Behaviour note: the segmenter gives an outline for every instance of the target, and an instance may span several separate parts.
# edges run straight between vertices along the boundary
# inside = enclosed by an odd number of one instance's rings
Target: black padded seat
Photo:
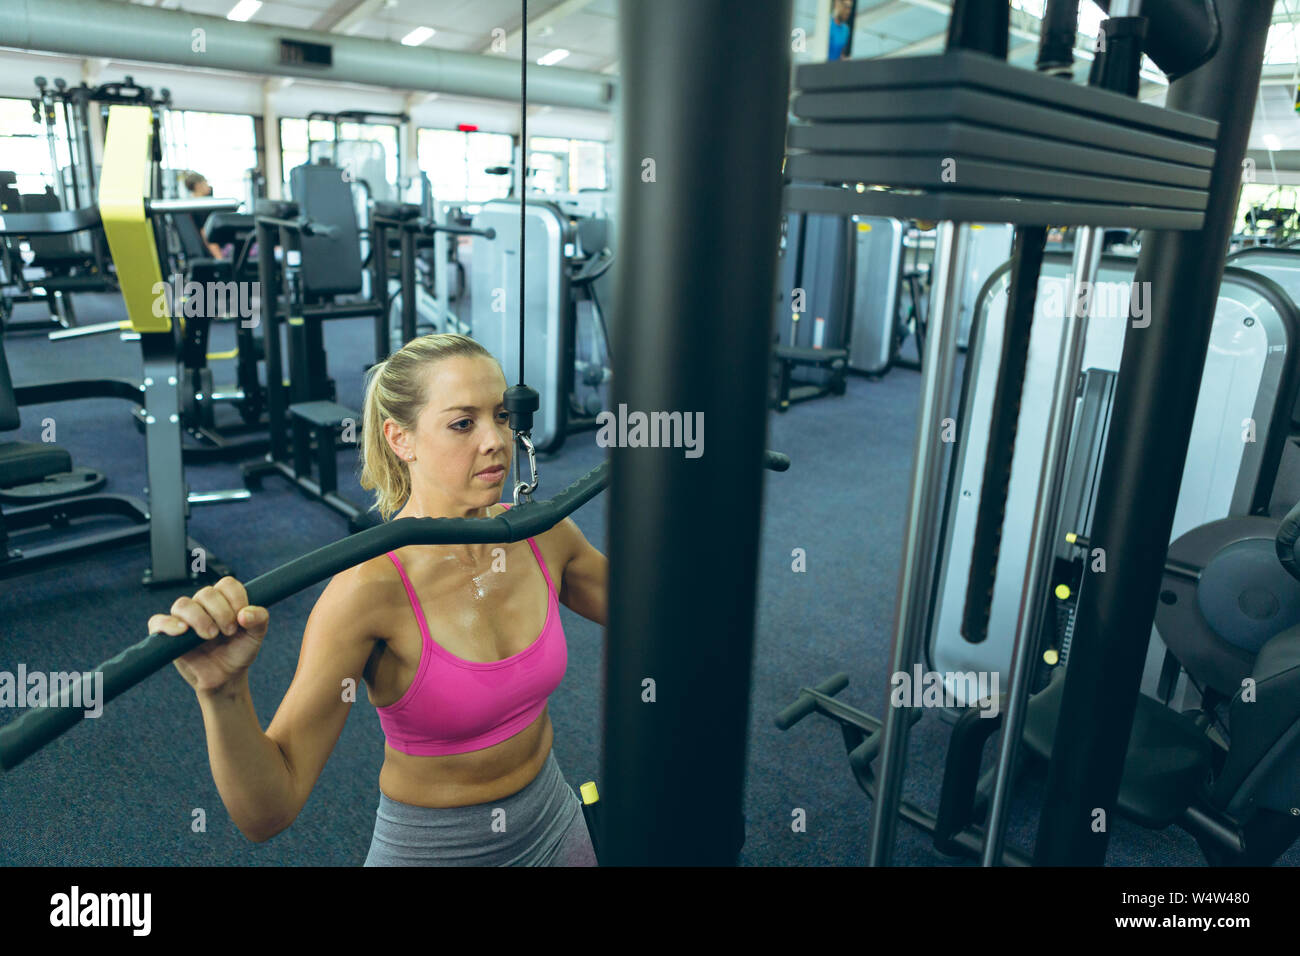
[[[27,242],[33,256],[30,266],[54,271],[75,268],[87,268],[94,263],[94,256],[75,247],[72,234],[29,236]],[[60,198],[47,188],[45,193],[21,195],[22,211],[27,214],[52,213],[63,212]]]
[[[189,276],[193,281],[201,283],[212,282],[228,282],[234,280],[234,263],[227,260],[208,258],[196,258],[189,261]]]
[[[419,217],[420,211],[418,204],[390,201],[373,201],[372,208],[374,213],[382,217],[399,221],[410,221]]]
[[[219,245],[233,244],[245,239],[255,228],[254,216],[246,213],[230,212],[212,212],[205,222],[203,231],[209,241]]]
[[[774,349],[774,355],[780,360],[802,364],[809,364],[813,365],[838,361],[847,359],[849,350],[833,348],[818,348],[777,345]]]
[[[1188,806],[1194,803],[1210,772],[1212,747],[1209,740],[1193,721],[1144,694],[1139,696],[1117,802],[1119,812],[1146,828],[1161,829],[1177,821]],[[1043,760],[1050,759],[1064,685],[1064,669],[1058,669],[1048,687],[1031,698],[1026,712],[1023,739],[1028,750]]]
[[[68,452],[51,444],[16,441],[0,443],[0,488],[6,488],[38,482],[51,475],[72,471],[72,458]]]
[[[94,263],[94,257],[75,250],[73,251],[46,251],[34,256],[30,264],[30,268],[41,268],[55,270],[78,267],[88,267]]]
[[[594,218],[583,218],[577,224],[576,230],[579,246],[584,255],[592,255],[597,253],[608,246],[609,232],[610,225],[608,219]]]
[[[259,198],[255,204],[255,216],[262,216],[280,219],[292,219],[298,215],[298,204],[291,200],[280,200],[265,198]]]
[[[327,401],[311,401],[293,404],[289,408],[290,414],[315,427],[335,427],[347,420],[360,421],[360,414],[338,403]]]
[[[1233,699],[1229,715],[1233,744],[1223,768],[1215,782],[1213,797],[1215,805],[1232,812],[1240,812],[1245,808],[1239,805],[1246,794],[1258,806],[1293,815],[1300,802],[1300,742],[1296,727],[1300,720],[1300,628],[1300,624],[1275,635],[1260,649],[1251,672],[1255,685],[1253,699],[1245,699],[1240,691]]]

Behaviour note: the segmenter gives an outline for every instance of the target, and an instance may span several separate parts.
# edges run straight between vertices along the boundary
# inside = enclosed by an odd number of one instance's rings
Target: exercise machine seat
[[[212,212],[205,222],[203,231],[209,241],[219,245],[233,244],[242,241],[252,233],[255,227],[254,218],[252,214],[224,211]]]
[[[193,281],[201,283],[216,282],[229,282],[234,280],[234,263],[227,260],[205,257],[190,259],[189,264],[189,276]]]
[[[87,265],[94,261],[92,256],[75,248],[72,234],[27,237],[27,241],[33,255],[31,266],[55,270]],[[22,212],[29,214],[63,212],[61,200],[47,187],[46,192],[38,194],[26,194],[21,196]]]
[[[291,200],[280,200],[265,198],[259,198],[255,204],[255,216],[261,216],[280,219],[292,219],[298,215],[298,204]]]
[[[1195,801],[1210,773],[1212,745],[1195,722],[1145,695],[1139,695],[1117,802],[1118,812],[1147,828],[1161,829],[1177,821],[1187,807]],[[1064,668],[1058,668],[1047,688],[1032,697],[1027,708],[1023,737],[1027,749],[1042,760],[1050,760],[1064,686]]]
[[[7,488],[39,482],[51,475],[70,472],[73,466],[71,456],[68,452],[52,444],[16,441],[0,443],[0,488]]]
[[[300,419],[313,427],[336,427],[347,420],[359,421],[359,413],[335,402],[321,400],[297,403],[288,407],[292,417]]]
[[[1230,704],[1229,721],[1232,744],[1222,770],[1216,779],[1212,794],[1214,804],[1232,814],[1245,813],[1256,806],[1289,815],[1300,805],[1300,628],[1300,624],[1275,635],[1259,651],[1252,670],[1253,694],[1239,690]]]
[[[839,348],[817,348],[777,344],[773,348],[773,354],[780,360],[801,364],[814,365],[820,365],[845,360],[848,355],[848,350]]]
[[[1251,674],[1258,652],[1268,638],[1300,623],[1300,586],[1279,562],[1275,539],[1283,533],[1276,519],[1262,516],[1238,516],[1211,521],[1186,532],[1170,544],[1166,559],[1199,569],[1199,581],[1166,572],[1164,576],[1154,622],[1161,639],[1196,683],[1231,698]]]
[[[399,221],[409,221],[419,218],[420,208],[418,204],[384,200],[375,200],[372,205],[372,209],[375,214],[382,217]]]
[[[608,246],[609,234],[609,220],[600,218],[585,218],[578,221],[576,228],[576,233],[579,247],[584,255],[595,255]]]

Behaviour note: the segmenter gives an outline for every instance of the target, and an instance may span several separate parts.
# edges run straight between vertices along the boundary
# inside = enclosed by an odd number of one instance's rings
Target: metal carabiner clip
[[[516,433],[516,441],[523,445],[527,453],[531,482],[517,481],[514,487],[513,494],[514,503],[517,507],[521,501],[529,502],[539,483],[536,463],[535,448],[528,433]]]

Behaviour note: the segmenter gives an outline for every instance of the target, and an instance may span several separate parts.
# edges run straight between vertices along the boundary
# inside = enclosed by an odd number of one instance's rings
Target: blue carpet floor
[[[900,369],[877,381],[851,379],[847,395],[800,405],[770,418],[768,446],[791,455],[791,471],[766,477],[746,786],[747,841],[740,861],[747,866],[862,864],[870,804],[853,781],[836,727],[813,717],[783,734],[772,720],[803,685],[845,670],[852,682],[841,698],[878,715],[883,709],[904,507],[907,496],[920,376]],[[362,697],[300,818],[267,844],[251,844],[230,823],[211,778],[198,708],[191,691],[169,667],[0,780],[0,864],[151,865],[359,865],[367,852],[374,820],[384,740],[374,710]],[[148,615],[165,610],[182,590],[150,591],[140,585],[148,551],[137,547],[89,555],[0,584],[0,671],[86,669],[143,636]],[[251,501],[193,510],[190,533],[245,580],[347,533],[343,518],[295,493],[282,480],[270,479]],[[93,400],[24,408],[20,438],[39,441],[42,419],[54,418],[58,439],[79,462],[110,474],[108,491],[139,495],[144,485],[143,441],[122,401]],[[570,669],[550,703],[557,759],[571,785],[600,776],[602,630],[564,609]],[[114,336],[51,343],[39,334],[12,334],[4,341],[16,385],[74,376],[140,375],[139,347]],[[321,585],[273,607],[269,636],[250,675],[255,704],[265,727],[293,676],[303,627]],[[1202,860],[1193,840],[1180,830],[1146,832],[1121,820],[1114,823],[1109,862],[1118,865],[1196,865]],[[363,368],[374,346],[366,320],[327,322],[326,343],[341,402],[359,408]],[[905,795],[934,810],[950,726],[929,713],[914,730]],[[602,460],[591,433],[574,436],[541,470],[549,495]],[[1042,775],[1029,775],[1013,800],[1009,844],[1032,849]],[[950,864],[923,835],[901,824],[895,859],[900,864]],[[211,464],[186,469],[191,491],[241,487],[238,465]],[[574,515],[589,540],[604,549],[607,499],[599,498]],[[120,318],[120,299],[87,295],[76,299],[81,323]],[[363,502],[350,455],[339,455],[343,494]],[[1296,463],[1288,456],[1278,494],[1296,496]],[[807,553],[807,572],[793,573],[790,554],[797,547]],[[232,347],[230,328],[218,328],[211,349]],[[806,833],[790,827],[797,807],[807,812]],[[18,318],[40,314],[25,305]],[[1295,848],[1282,862],[1300,862]]]

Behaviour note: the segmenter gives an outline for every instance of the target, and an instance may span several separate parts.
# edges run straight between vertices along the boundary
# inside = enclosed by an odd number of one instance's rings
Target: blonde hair
[[[478,342],[466,336],[455,334],[429,334],[414,339],[371,369],[367,376],[362,418],[362,442],[360,452],[360,483],[363,489],[375,491],[375,500],[370,510],[377,510],[385,522],[403,506],[411,492],[411,480],[407,462],[400,459],[387,442],[383,428],[386,419],[391,419],[404,431],[412,432],[427,400],[428,371],[431,365],[445,359],[458,356],[495,358]]]

